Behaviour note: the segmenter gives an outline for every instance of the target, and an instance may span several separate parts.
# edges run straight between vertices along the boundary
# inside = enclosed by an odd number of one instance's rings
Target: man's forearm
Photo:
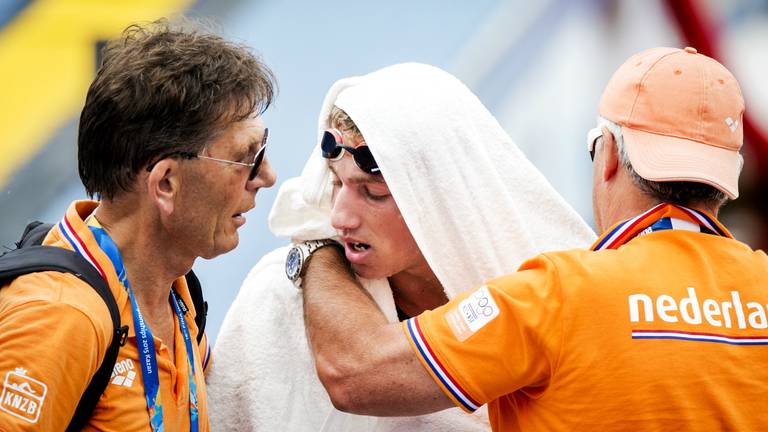
[[[360,285],[336,248],[326,246],[313,254],[304,277],[304,316],[310,344],[315,357],[318,375],[335,406],[343,411],[380,416],[425,414],[453,406],[452,402],[445,396],[420,363],[408,343],[400,323],[389,323],[373,300]]]
[[[370,296],[360,285],[338,249],[333,247],[326,247],[314,252],[303,277],[304,305],[304,316],[309,340],[318,362],[327,360],[333,367],[345,367],[345,360],[354,362],[358,355],[362,355],[367,345],[366,340],[360,340],[359,335],[366,334],[366,330],[372,330],[387,324],[386,319]],[[363,352],[355,353],[356,348]]]

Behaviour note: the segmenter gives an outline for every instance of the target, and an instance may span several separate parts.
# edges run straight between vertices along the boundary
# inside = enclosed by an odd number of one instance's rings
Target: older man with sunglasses
[[[111,379],[90,416],[81,414],[78,404],[114,337],[109,311],[95,290],[71,273],[42,272],[21,276],[0,291],[0,375],[6,382],[0,401],[0,430],[26,431],[97,430],[130,431],[210,431],[204,374],[208,367],[209,349],[205,336],[199,339],[194,317],[205,312],[195,309],[184,277],[198,257],[211,258],[234,249],[238,243],[238,230],[245,222],[245,213],[254,207],[257,190],[274,185],[276,175],[264,158],[268,134],[260,115],[272,102],[274,83],[272,73],[246,47],[228,42],[192,23],[172,24],[162,21],[144,26],[130,26],[104,49],[103,63],[90,87],[80,119],[78,150],[79,174],[88,194],[99,199],[73,202],[62,219],[47,235],[44,244],[74,251],[99,270],[117,304],[121,323],[127,326]]]
[[[596,225],[604,233],[590,249],[546,253],[526,261],[516,273],[490,280],[445,305],[398,324],[387,324],[373,302],[358,286],[335,248],[323,248],[314,254],[303,277],[307,325],[320,377],[336,407],[348,412],[382,415],[417,415],[457,406],[471,413],[487,403],[494,430],[598,430],[602,431],[689,430],[762,430],[768,422],[764,391],[768,386],[768,256],[734,239],[716,217],[727,198],[736,199],[741,165],[743,99],[736,78],[720,64],[692,49],[657,48],[638,53],[621,66],[609,82],[600,101],[598,128],[588,135],[588,149],[594,160],[593,200]]]

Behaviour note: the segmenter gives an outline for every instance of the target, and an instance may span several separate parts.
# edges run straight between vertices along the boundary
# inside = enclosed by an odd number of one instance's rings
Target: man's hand
[[[341,251],[333,247],[326,247],[314,252],[303,277],[304,309],[305,322],[311,347],[315,357],[318,375],[337,409],[358,414],[385,416],[419,415],[437,411],[454,406],[423,367],[409,345],[400,323],[389,323],[368,294],[357,281]]]

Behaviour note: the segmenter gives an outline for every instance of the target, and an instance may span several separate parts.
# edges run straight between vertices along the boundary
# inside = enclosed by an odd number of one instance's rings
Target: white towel
[[[492,277],[514,271],[523,260],[543,251],[589,246],[595,235],[528,161],[477,98],[454,77],[434,67],[418,64],[398,64],[364,76],[340,80],[328,91],[319,119],[318,141],[327,125],[328,112],[334,104],[347,112],[360,129],[375,158],[408,227],[449,298]],[[303,323],[301,294],[284,276],[285,247],[266,255],[251,271],[225,319],[214,349],[212,369],[208,376],[209,408],[213,430],[357,431],[477,431],[490,429],[484,409],[470,416],[455,408],[424,416],[380,419],[344,414],[334,410],[315,373]],[[270,215],[270,228],[276,234],[296,241],[336,235],[330,224],[332,177],[317,145],[301,176],[283,183]],[[387,280],[360,280],[390,321],[397,321],[393,298]]]

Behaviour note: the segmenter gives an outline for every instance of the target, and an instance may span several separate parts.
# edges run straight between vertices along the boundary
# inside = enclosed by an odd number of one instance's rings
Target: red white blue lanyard
[[[674,204],[662,203],[633,218],[616,224],[598,238],[591,248],[593,250],[616,249],[633,238],[661,230],[676,229],[693,231],[733,238],[726,228],[714,218],[703,212]]]
[[[116,245],[103,228],[89,224],[89,228],[100,247],[111,260],[120,282],[125,288],[130,298],[141,367],[143,385],[151,426],[153,432],[164,432],[162,403],[159,388],[159,379],[156,355],[153,336],[140,311],[127,276],[121,256]],[[175,293],[171,290],[171,298],[185,343],[188,363],[190,432],[197,432],[199,428],[196,389],[196,383],[194,379],[194,352],[191,338],[187,324]],[[65,217],[59,224],[60,230],[64,236],[73,246],[75,250],[83,256],[100,271],[106,280],[105,274],[92,257],[69,224]]]

